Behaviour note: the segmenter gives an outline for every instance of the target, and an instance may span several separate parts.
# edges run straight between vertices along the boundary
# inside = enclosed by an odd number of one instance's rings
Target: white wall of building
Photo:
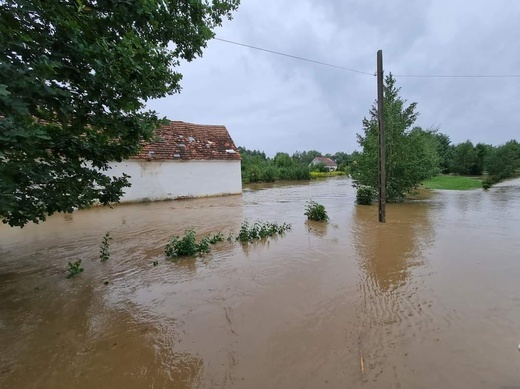
[[[238,194],[242,192],[241,172],[241,160],[215,161],[170,161],[127,160],[120,163],[110,163],[112,169],[105,173],[110,176],[120,176],[125,173],[131,176],[129,180],[133,186],[124,189],[125,193],[120,202],[137,201],[151,201],[189,197],[200,197],[233,194]]]

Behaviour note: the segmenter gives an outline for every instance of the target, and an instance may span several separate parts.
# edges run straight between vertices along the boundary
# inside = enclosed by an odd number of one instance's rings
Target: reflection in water
[[[413,202],[400,204],[388,204],[388,222],[384,224],[378,223],[374,215],[376,211],[375,207],[360,206],[354,207],[353,241],[360,259],[360,266],[370,279],[384,292],[395,289],[404,284],[409,276],[411,268],[422,263],[421,253],[427,243],[431,243],[433,231],[429,220],[430,204],[426,202]]]
[[[308,220],[305,222],[309,232],[316,236],[321,238],[328,234],[327,233],[329,227],[329,223],[328,222],[316,221]]]
[[[417,277],[412,276],[413,269],[424,265],[423,251],[427,245],[433,243],[433,230],[429,218],[432,205],[424,200],[405,203],[387,205],[387,223],[379,223],[377,219],[377,207],[357,206],[353,212],[355,221],[352,226],[352,237],[361,270],[359,284],[360,298],[357,312],[359,357],[368,366],[363,377],[363,381],[376,380],[399,382],[398,375],[402,374],[401,368],[396,368],[406,364],[402,351],[410,341],[421,332],[431,327],[428,311],[431,306],[429,302],[421,298],[417,292],[420,287]]]

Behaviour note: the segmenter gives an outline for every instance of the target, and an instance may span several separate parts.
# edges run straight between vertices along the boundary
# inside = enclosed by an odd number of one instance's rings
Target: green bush
[[[263,173],[261,167],[256,165],[251,165],[247,171],[247,180],[252,183],[261,182],[263,179]]]
[[[482,186],[484,190],[488,190],[490,188],[494,185],[502,180],[502,179],[499,174],[498,176],[490,176],[486,178],[486,179],[482,181]]]
[[[78,274],[82,273],[84,270],[81,266],[81,264],[82,260],[80,259],[74,262],[68,262],[68,269],[67,267],[68,272],[67,279],[73,277]]]
[[[298,165],[286,168],[280,168],[278,174],[278,179],[285,180],[310,180],[311,176],[310,173],[309,168],[305,166]]]
[[[324,206],[315,202],[311,200],[307,203],[306,208],[306,212],[303,214],[306,215],[309,220],[320,221],[325,221],[329,219],[328,215]]]
[[[260,239],[279,234],[281,235],[291,228],[291,224],[284,223],[281,225],[274,223],[260,221],[256,221],[252,226],[246,221],[244,221],[241,226],[240,230],[236,239],[236,241],[247,242]]]
[[[212,236],[203,237],[199,243],[196,242],[196,234],[194,229],[187,229],[183,238],[178,237],[180,236],[173,236],[165,247],[165,254],[169,257],[175,259],[182,256],[193,256],[202,253],[210,253],[210,246],[224,240],[224,235],[220,232]]]
[[[271,165],[269,165],[265,167],[262,172],[263,181],[266,182],[274,182],[276,178],[277,171],[275,167]]]
[[[356,200],[357,204],[364,205],[371,205],[374,201],[376,196],[376,192],[374,188],[367,186],[362,185],[357,188]]]

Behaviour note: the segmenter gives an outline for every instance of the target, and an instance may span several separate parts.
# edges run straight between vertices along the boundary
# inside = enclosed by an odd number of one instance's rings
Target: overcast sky
[[[217,37],[371,73],[376,71],[376,50],[383,49],[385,71],[398,75],[471,75],[520,74],[520,0],[390,0],[243,0],[233,19],[217,30]],[[361,131],[361,124],[376,96],[376,77],[318,65],[213,40],[204,51],[204,56],[179,68],[183,76],[181,93],[151,102],[148,106],[169,119],[204,124],[224,124],[237,145],[266,151],[271,156],[277,152],[316,149],[324,153],[340,151],[351,152],[357,148],[356,133]],[[396,76],[402,96],[410,102],[418,102],[419,117],[417,124],[424,127],[438,126],[455,144],[470,139],[475,142],[499,144],[513,138],[520,139],[520,78],[408,78]]]

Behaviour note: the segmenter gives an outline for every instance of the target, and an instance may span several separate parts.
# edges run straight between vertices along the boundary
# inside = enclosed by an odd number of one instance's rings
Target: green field
[[[473,189],[482,188],[482,180],[478,178],[462,176],[448,175],[441,175],[432,178],[423,182],[423,186],[428,189],[449,190],[469,190]]]

